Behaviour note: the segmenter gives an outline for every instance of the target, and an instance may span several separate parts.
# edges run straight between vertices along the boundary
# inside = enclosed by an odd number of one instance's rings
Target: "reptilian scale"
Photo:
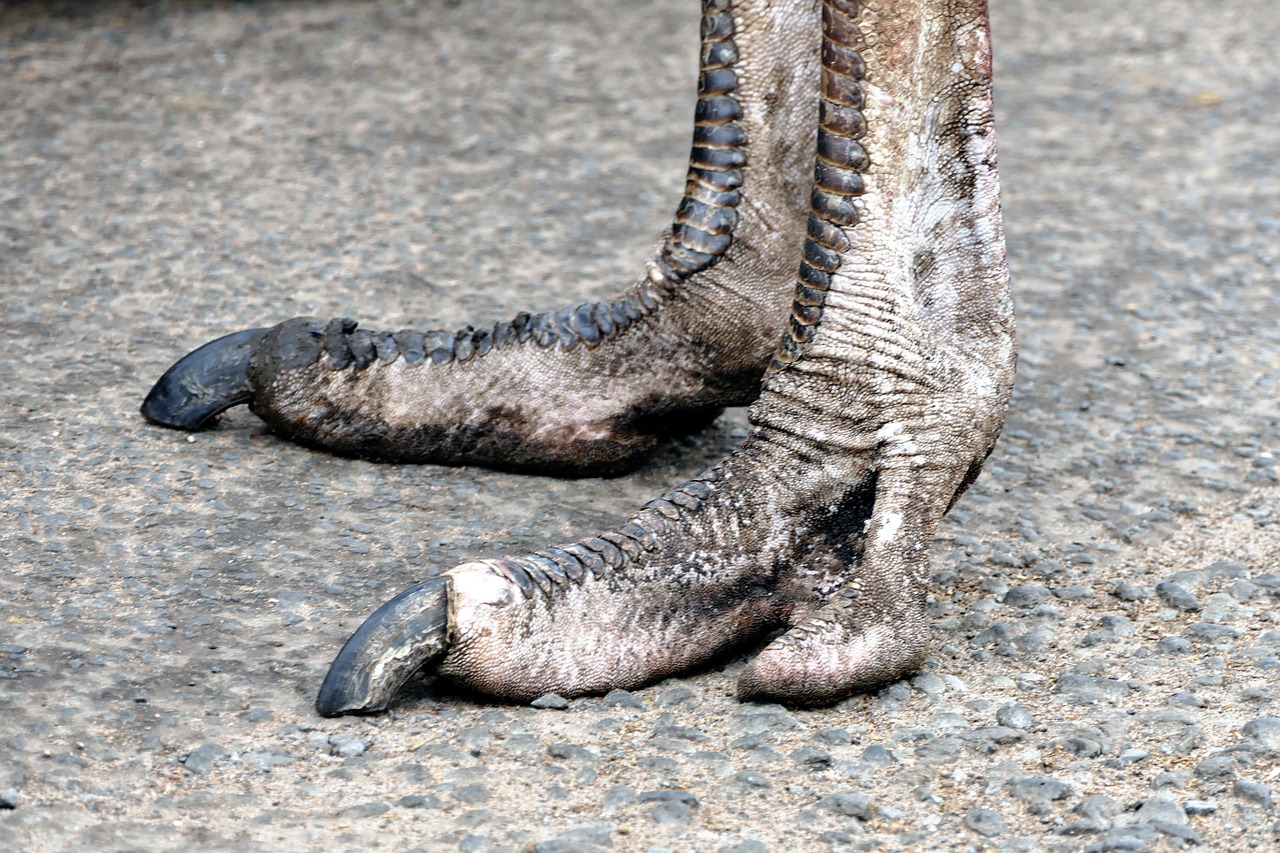
[[[936,525],[977,475],[1003,424],[1014,373],[1014,322],[1005,263],[991,97],[991,50],[986,4],[977,0],[787,0],[703,0],[700,82],[689,171],[672,226],[638,282],[616,299],[457,332],[365,331],[352,321],[300,319],[232,335],[194,351],[165,374],[142,407],[149,420],[185,429],[199,428],[226,407],[245,402],[283,436],[332,451],[378,459],[490,466],[563,475],[616,473],[636,464],[663,436],[703,424],[725,406],[750,402],[751,433],[727,460],[649,503],[613,530],[529,554],[468,562],[410,588],[380,607],[342,648],[321,688],[316,708],[324,715],[384,709],[410,675],[422,667],[499,699],[521,702],[551,691],[570,696],[650,683],[781,631],[755,655],[739,679],[739,696],[802,705],[830,702],[913,672],[927,652],[928,551]]]

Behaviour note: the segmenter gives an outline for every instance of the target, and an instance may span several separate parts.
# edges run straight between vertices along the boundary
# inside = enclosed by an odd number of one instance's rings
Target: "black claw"
[[[167,427],[193,431],[202,428],[217,415],[230,407],[251,401],[252,393],[247,371],[253,347],[267,332],[267,328],[255,328],[234,333],[207,343],[185,356],[168,369],[152,388],[141,407],[141,413],[150,422]]]
[[[450,582],[447,577],[437,577],[411,587],[383,604],[353,634],[333,661],[318,694],[316,708],[320,716],[331,717],[347,713],[369,713],[385,709],[405,682],[417,671],[443,654],[449,647],[449,603]]]

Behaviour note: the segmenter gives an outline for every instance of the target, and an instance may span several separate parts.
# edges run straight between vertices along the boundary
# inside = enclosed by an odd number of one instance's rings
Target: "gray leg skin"
[[[275,327],[254,344],[239,375],[228,375],[210,397],[246,403],[278,433],[303,444],[346,455],[385,461],[473,465],[568,476],[615,474],[636,466],[663,436],[702,426],[727,405],[748,405],[755,397],[788,308],[791,259],[807,213],[806,194],[816,112],[817,42],[806,35],[817,27],[818,0],[778,4],[755,0],[703,0],[701,70],[687,185],[671,227],[640,280],[617,298],[454,332],[366,331],[350,320],[292,319]],[[143,412],[152,422],[183,429],[199,429],[213,417],[179,396],[152,393]],[[199,349],[173,367],[159,384],[182,385],[211,358],[228,359],[216,347]]]
[[[991,97],[991,54],[985,1],[904,0],[874,11],[850,0],[825,0],[822,21],[821,111],[806,241],[787,326],[750,415],[754,427],[744,445],[721,465],[645,506],[624,525],[595,537],[520,557],[470,562],[446,572],[448,590],[446,651],[432,650],[433,672],[503,700],[524,701],[551,690],[567,696],[638,686],[697,666],[779,628],[786,630],[752,659],[739,680],[740,698],[810,705],[829,703],[913,672],[927,653],[928,550],[938,522],[977,476],[1003,425],[1015,369],[1014,321],[1005,263]],[[328,678],[346,685],[345,668],[408,654],[381,625],[396,614],[379,612],[353,637]],[[387,680],[368,691],[326,696],[322,713],[386,706],[398,686]]]

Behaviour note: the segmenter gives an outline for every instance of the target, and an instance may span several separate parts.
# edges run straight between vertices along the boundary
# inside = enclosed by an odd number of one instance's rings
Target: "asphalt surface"
[[[376,327],[454,327],[609,294],[634,277],[680,192],[693,89],[697,10],[692,0],[228,3],[171,1],[0,4],[0,294],[5,325],[0,394],[0,848],[18,850],[827,850],[1275,849],[1280,833],[1273,797],[1280,782],[1280,477],[1276,398],[1280,382],[1280,59],[1280,17],[1269,2],[997,2],[993,6],[1007,231],[1020,317],[1021,377],[1006,433],[980,480],[944,525],[935,550],[937,647],[922,676],[819,712],[737,704],[731,694],[740,661],[632,693],[571,701],[563,709],[496,706],[420,683],[389,715],[331,721],[313,714],[314,693],[333,654],[362,618],[394,591],[468,557],[533,548],[595,531],[728,452],[745,431],[741,411],[661,452],[633,477],[559,482],[467,469],[383,466],[314,454],[280,441],[244,410],[193,437],[146,425],[136,410],[150,384],[175,357],[222,333],[303,314],[356,316]]]

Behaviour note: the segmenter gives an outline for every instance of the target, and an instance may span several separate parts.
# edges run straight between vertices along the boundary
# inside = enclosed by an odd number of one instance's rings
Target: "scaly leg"
[[[829,702],[912,672],[926,655],[928,552],[937,523],[977,475],[1004,422],[1015,366],[1014,322],[1005,263],[992,113],[989,28],[983,0],[903,0],[872,10],[850,0],[824,0],[822,26],[821,105],[811,213],[788,325],[751,414],[753,429],[743,446],[720,466],[645,506],[630,522],[599,536],[522,557],[469,562],[402,593],[370,617],[336,657],[316,703],[324,715],[384,708],[407,677],[421,666],[502,699],[525,700],[548,691],[574,695],[640,685],[692,667],[778,627],[789,629],[752,659],[739,681],[739,696],[807,705]]]
[[[343,454],[388,461],[470,464],[572,476],[617,473],[637,465],[662,436],[700,426],[728,405],[745,405],[755,398],[789,300],[790,261],[807,212],[805,190],[813,149],[817,44],[803,35],[817,25],[818,0],[779,5],[759,0],[704,0],[699,94],[687,186],[670,229],[642,279],[618,298],[457,332],[368,332],[349,320],[294,319],[267,330],[247,330],[201,347],[173,366],[154,388],[141,409],[150,421],[182,429],[198,429],[227,407],[245,402],[280,434],[302,443]]]

